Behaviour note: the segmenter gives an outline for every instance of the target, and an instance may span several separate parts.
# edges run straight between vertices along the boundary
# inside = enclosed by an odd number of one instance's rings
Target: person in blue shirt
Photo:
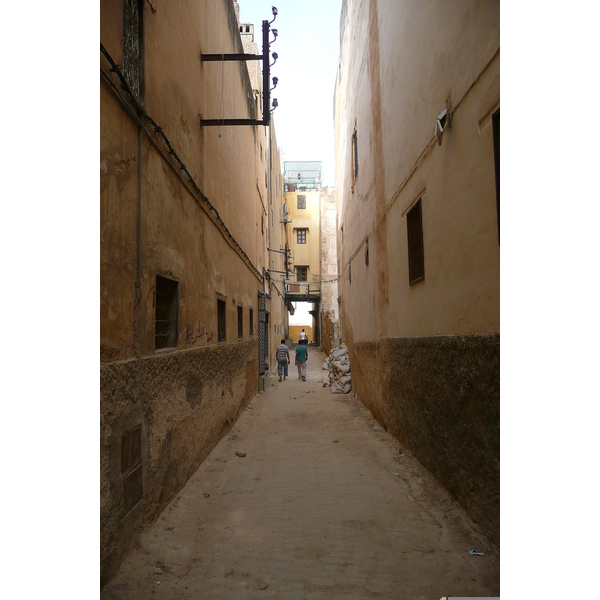
[[[296,349],[295,354],[295,363],[298,369],[298,379],[306,382],[306,373],[308,357],[308,351],[306,341],[301,339]]]

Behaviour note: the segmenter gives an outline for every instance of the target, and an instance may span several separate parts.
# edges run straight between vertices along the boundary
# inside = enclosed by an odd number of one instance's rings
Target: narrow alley
[[[463,510],[415,459],[400,450],[397,441],[384,431],[353,394],[333,394],[321,384],[323,354],[310,347],[307,382],[298,381],[292,358],[289,378],[281,383],[272,375],[266,391],[254,397],[235,424],[151,528],[145,531],[115,578],[103,590],[101,600],[123,600],[131,598],[260,599],[440,598],[447,595],[478,596],[499,596],[499,549],[478,534]],[[472,549],[484,556],[469,554]]]

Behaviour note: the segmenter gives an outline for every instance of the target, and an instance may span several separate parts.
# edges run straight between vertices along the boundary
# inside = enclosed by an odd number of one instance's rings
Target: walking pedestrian
[[[276,348],[276,352],[278,361],[278,369],[279,381],[282,382],[282,374],[284,380],[288,377],[288,365],[290,364],[289,349],[285,343],[285,339],[282,339],[280,345]]]
[[[308,341],[307,338],[307,334],[305,332],[304,328],[303,328],[300,335],[300,341]]]
[[[295,356],[295,363],[298,369],[298,379],[306,382],[306,375],[308,356],[308,351],[306,341],[301,339],[296,349]]]

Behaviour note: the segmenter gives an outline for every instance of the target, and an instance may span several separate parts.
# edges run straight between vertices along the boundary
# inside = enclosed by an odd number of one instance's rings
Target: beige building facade
[[[378,419],[451,491],[491,539],[499,543],[499,353],[500,307],[499,256],[499,134],[500,66],[499,1],[465,0],[460,2],[404,0],[343,0],[341,20],[341,48],[335,98],[336,189],[341,336],[350,349],[354,389]]]
[[[202,53],[240,53],[244,51],[232,0],[186,0],[157,4],[133,0],[102,0],[100,7],[101,34],[100,83],[101,339],[101,577],[104,584],[116,571],[142,529],[152,523],[230,427],[259,388],[262,359],[270,360],[269,342],[259,357],[259,331],[265,315],[271,327],[283,328],[283,307],[281,295],[275,301],[269,275],[269,239],[283,239],[283,227],[271,218],[271,204],[283,203],[281,176],[273,126],[201,127],[201,118],[261,118],[261,81],[252,83],[246,62],[202,63]]]
[[[320,336],[319,307],[321,298],[320,227],[321,161],[285,161],[283,170],[285,205],[285,227],[287,246],[289,253],[287,267],[286,304],[290,310],[295,302],[309,302],[312,307],[312,337],[311,341],[320,344]],[[287,335],[291,336],[289,326]]]

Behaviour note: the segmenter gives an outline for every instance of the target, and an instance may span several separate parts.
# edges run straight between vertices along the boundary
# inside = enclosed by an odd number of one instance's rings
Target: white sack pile
[[[331,386],[331,393],[348,393],[352,390],[350,364],[347,346],[341,344],[331,351],[327,360],[323,363],[322,368],[329,371],[327,379],[323,378],[324,386]]]

